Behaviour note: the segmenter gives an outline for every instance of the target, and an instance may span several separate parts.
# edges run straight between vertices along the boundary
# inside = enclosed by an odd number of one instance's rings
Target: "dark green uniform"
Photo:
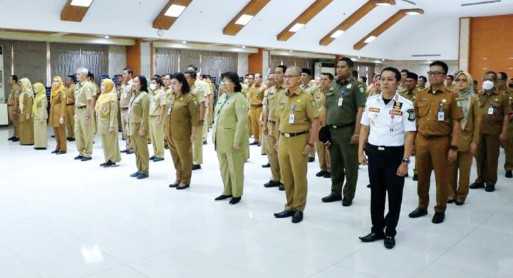
[[[335,81],[326,96],[326,124],[329,128],[332,140],[330,150],[332,174],[332,194],[341,195],[344,181],[346,180],[343,192],[343,198],[348,201],[352,201],[354,197],[357,181],[358,172],[357,149],[357,145],[351,143],[351,138],[354,133],[358,108],[364,108],[366,100],[365,90],[359,82],[353,79],[341,82]]]

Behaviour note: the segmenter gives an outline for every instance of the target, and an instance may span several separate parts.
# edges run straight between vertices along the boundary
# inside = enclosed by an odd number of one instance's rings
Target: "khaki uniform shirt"
[[[450,136],[452,129],[452,120],[461,120],[463,117],[461,109],[457,105],[455,94],[444,87],[436,91],[429,88],[418,93],[414,105],[417,119],[418,133],[425,136]]]
[[[129,134],[133,136],[134,135],[139,135],[139,130],[143,130],[147,135],[149,128],[149,103],[148,94],[145,92],[141,92],[137,95],[134,94],[130,100],[129,105],[128,114],[129,120]]]
[[[75,106],[78,108],[83,108],[87,105],[88,101],[95,99],[96,93],[96,87],[92,82],[86,81],[80,83],[76,85],[75,90]]]
[[[10,94],[9,94],[7,103],[9,108],[9,110],[16,112],[19,110],[19,102],[18,104],[19,96],[21,91],[21,87],[18,85],[16,84],[11,87],[11,89]]]
[[[263,101],[264,93],[261,86],[259,87],[252,86],[252,87],[248,89],[247,97],[248,99],[249,104],[253,107],[260,107],[263,105]]]
[[[359,108],[364,108],[366,103],[365,89],[356,80],[352,78],[344,82],[334,81],[326,96],[325,106],[326,110],[326,125],[343,125],[356,124],[356,117]]]
[[[55,97],[52,97],[50,101],[50,109],[49,124],[53,127],[57,127],[61,126],[60,119],[65,117],[65,113],[67,97],[66,94],[67,89],[65,87],[63,90],[58,92]]]
[[[502,132],[502,128],[504,116],[509,114],[511,111],[511,106],[509,102],[509,96],[505,92],[501,92],[496,89],[491,93],[486,95],[483,91],[479,96],[480,109],[481,127],[481,134],[494,135],[498,135]]]
[[[131,82],[128,82],[128,84],[122,84],[121,87],[120,103],[120,107],[121,109],[125,109],[129,107],[129,103],[132,96],[132,87]]]
[[[404,97],[413,102],[415,102],[416,98],[416,96],[418,92],[417,88],[412,89],[414,90],[409,90],[405,89],[405,90],[399,92],[400,95]]]
[[[219,153],[227,153],[234,152],[233,145],[238,146],[241,151],[247,147],[249,139],[248,116],[248,103],[245,97],[240,93],[235,93],[231,94],[223,94],[219,99],[216,106],[212,136],[216,151]]]
[[[197,100],[195,95],[189,93],[184,95],[178,96],[174,95],[168,111],[169,119],[169,125],[172,140],[190,140],[192,133],[192,126],[199,126],[199,104]]]
[[[299,88],[294,94],[287,90],[279,99],[278,116],[278,121],[279,131],[282,133],[298,133],[308,131],[310,128],[313,120],[319,117],[319,110],[314,99],[310,94]]]
[[[149,115],[150,117],[155,116],[160,116],[161,114],[161,109],[166,103],[166,93],[163,89],[158,89],[154,91],[149,93]]]
[[[470,108],[466,120],[465,125],[463,125],[463,120],[461,126],[462,130],[460,136],[460,140],[458,144],[458,151],[465,152],[469,150],[471,143],[479,144],[480,123],[479,110],[479,100],[478,96],[471,96],[470,104]],[[456,100],[459,108],[461,104],[457,101],[460,99],[456,96]]]
[[[98,133],[101,135],[105,135],[109,133],[111,128],[117,132],[118,128],[118,118],[117,120],[118,112],[117,97],[113,96],[109,101],[102,104],[98,103],[96,105],[97,125]]]
[[[76,86],[77,85],[73,84],[68,88],[65,88],[66,103],[66,105],[74,105],[75,101],[75,92]]]

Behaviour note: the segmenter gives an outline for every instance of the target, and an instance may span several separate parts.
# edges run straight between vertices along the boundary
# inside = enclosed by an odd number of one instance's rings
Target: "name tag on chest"
[[[495,110],[493,106],[490,106],[488,109],[488,113],[487,114],[489,115],[493,115]]]
[[[342,107],[343,103],[343,97],[339,97],[338,100],[338,107]]]
[[[289,115],[289,118],[288,123],[290,124],[294,124],[295,122],[295,116],[293,112],[292,111]]]
[[[438,121],[444,121],[445,119],[445,113],[443,112],[439,112],[438,111],[437,116]]]

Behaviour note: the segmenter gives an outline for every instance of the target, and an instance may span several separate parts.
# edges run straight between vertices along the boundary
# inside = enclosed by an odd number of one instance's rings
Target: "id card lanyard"
[[[296,105],[294,104],[292,104],[291,107],[291,111],[290,111],[288,123],[290,124],[294,124],[295,122],[295,114],[294,114],[296,109]]]

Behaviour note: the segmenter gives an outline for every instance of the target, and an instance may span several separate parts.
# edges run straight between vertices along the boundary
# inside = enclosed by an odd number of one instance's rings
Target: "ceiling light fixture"
[[[304,28],[305,24],[299,23],[295,23],[297,24],[293,25],[292,29],[291,27],[289,31],[292,32],[296,32],[303,28]]]
[[[88,7],[92,4],[93,0],[72,0],[70,4],[71,6]]]
[[[165,14],[165,16],[172,17],[178,17],[182,14],[186,7],[186,6],[174,4],[172,4],[168,9]]]
[[[332,38],[337,38],[345,32],[346,31],[340,30],[335,31],[334,33],[329,36]]]
[[[364,42],[367,44],[373,42],[377,37],[372,35],[368,37],[367,37]]]
[[[104,38],[106,39],[110,39],[110,36],[109,35],[105,35]]]
[[[235,23],[235,24],[244,26],[248,24],[254,16],[252,15],[246,14],[244,14],[240,16]]]

